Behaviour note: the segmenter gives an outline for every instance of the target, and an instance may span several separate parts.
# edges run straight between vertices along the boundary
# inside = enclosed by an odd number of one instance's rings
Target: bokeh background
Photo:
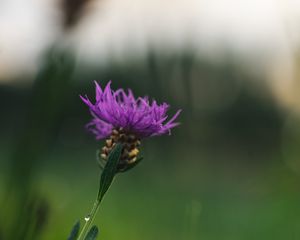
[[[223,1],[169,0],[165,1],[107,0],[1,0],[0,5],[0,110],[0,240],[41,239],[45,240],[66,239],[73,224],[88,213],[96,195],[100,173],[96,163],[95,151],[103,145],[85,131],[84,126],[90,118],[87,108],[79,98],[80,94],[94,95],[94,79],[102,85],[113,79],[113,88],[132,88],[137,95],[146,95],[171,104],[171,114],[180,108],[184,110],[179,118],[181,125],[172,131],[172,135],[144,140],[142,148],[143,162],[132,171],[118,176],[104,201],[96,221],[100,228],[100,239],[151,240],[155,239],[174,240],[248,240],[252,239],[293,240],[300,239],[300,99],[299,95],[300,79],[300,0],[231,0]]]

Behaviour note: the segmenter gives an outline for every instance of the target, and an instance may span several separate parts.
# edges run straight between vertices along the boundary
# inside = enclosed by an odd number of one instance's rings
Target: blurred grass
[[[192,154],[188,155],[182,151],[172,152],[168,149],[163,155],[173,157],[169,159],[161,158],[150,142],[146,149],[145,161],[138,167],[129,173],[118,176],[104,201],[96,221],[100,228],[102,239],[179,239],[226,239],[287,239],[296,240],[300,237],[299,176],[290,170],[280,158],[269,159],[264,167],[259,166],[255,163],[234,163],[230,162],[225,166],[214,161],[210,162],[208,157]],[[45,231],[41,239],[65,239],[68,234],[71,225],[81,216],[81,221],[89,210],[97,191],[99,179],[99,172],[94,159],[95,146],[83,149],[57,149],[39,164],[38,173],[34,179],[34,188],[47,199],[51,210],[50,218]],[[0,176],[5,177],[2,167]]]
[[[100,236],[104,239],[200,239],[268,239],[298,239],[300,235],[299,225],[300,221],[299,195],[298,187],[299,177],[295,175],[281,162],[271,164],[259,169],[251,164],[247,167],[240,164],[234,170],[232,165],[227,167],[215,165],[199,159],[199,156],[191,155],[182,159],[163,159],[151,149],[151,142],[145,160],[142,165],[129,173],[118,176],[105,199],[96,221],[100,228]],[[94,160],[94,146],[83,150],[66,151],[62,149],[58,149],[39,164],[39,170],[34,182],[36,189],[49,201],[51,208],[51,217],[42,239],[65,239],[71,226],[81,215],[82,219],[88,212],[97,191],[99,173]],[[198,159],[202,164],[198,164],[186,162],[184,168],[178,167],[175,161],[188,161],[189,158]],[[183,157],[182,151],[178,151],[176,156]]]
[[[254,193],[249,193],[249,184],[240,185],[240,189],[232,187],[232,184],[216,182],[215,177],[208,179],[208,185],[212,185],[210,190],[205,192],[200,188],[189,191],[191,186],[187,185],[183,188],[175,187],[173,178],[166,178],[163,169],[155,172],[155,178],[159,178],[163,184],[159,185],[142,176],[135,176],[136,172],[126,176],[120,176],[117,180],[104,202],[97,221],[102,229],[103,238],[110,239],[163,239],[187,239],[186,234],[191,235],[191,239],[196,239],[200,236],[205,239],[252,239],[256,236],[266,239],[282,239],[289,235],[288,239],[297,239],[299,235],[299,194],[292,191],[279,190],[272,184],[261,181],[255,182],[250,188],[255,189]],[[88,211],[94,197],[98,181],[95,169],[74,168],[72,176],[68,176],[65,171],[59,173],[57,169],[51,173],[48,169],[46,175],[38,180],[39,190],[46,196],[51,206],[52,212],[45,239],[64,239],[67,235],[70,224],[80,216],[84,216]],[[196,223],[191,224],[194,212],[188,212],[187,208],[191,207],[195,201],[200,207],[200,214],[197,213]],[[192,188],[197,188],[193,181]],[[287,184],[282,181],[277,184]],[[70,169],[72,168],[64,166],[64,168]],[[272,177],[267,174],[266,178]],[[190,226],[194,228],[189,230]]]
[[[44,99],[55,113],[55,104],[59,105],[60,112],[47,122],[47,114],[37,120],[44,133],[32,126],[45,139],[51,140],[42,153],[35,158],[29,194],[41,196],[48,201],[50,212],[50,217],[41,240],[66,239],[73,224],[88,213],[96,195],[99,182],[99,170],[96,165],[95,152],[101,145],[85,132],[83,126],[89,119],[88,111],[80,101],[78,95],[86,93],[90,96],[94,95],[93,79],[99,79],[102,84],[112,78],[114,87],[130,87],[139,95],[148,94],[156,98],[170,102],[174,108],[184,108],[180,120],[183,124],[173,131],[173,135],[150,139],[142,143],[145,160],[135,169],[118,177],[104,200],[103,204],[96,221],[100,228],[100,236],[104,239],[118,239],[129,240],[142,239],[191,240],[198,239],[211,240],[270,239],[274,240],[289,239],[300,239],[299,174],[287,164],[287,159],[297,159],[300,153],[297,149],[298,141],[286,141],[300,126],[293,124],[288,135],[283,134],[287,114],[277,106],[265,86],[257,83],[259,79],[231,63],[212,64],[196,58],[189,52],[187,55],[164,58],[152,52],[144,62],[128,62],[124,64],[113,64],[105,69],[81,66],[72,75],[70,85],[65,85],[66,96],[60,91],[61,101],[68,104],[62,106],[58,100],[52,101],[60,84],[60,78],[56,77],[56,85],[51,87],[51,99]],[[17,91],[7,88],[2,96],[3,115],[2,122],[3,133],[0,137],[0,195],[3,200],[5,196],[5,181],[14,176],[9,174],[11,153],[22,129],[25,109],[32,107],[28,100],[28,89]],[[31,163],[26,155],[18,154],[23,167]],[[54,132],[43,128],[43,120],[50,126],[56,121],[57,125]],[[14,207],[14,202],[5,202],[6,210]],[[38,104],[41,111],[47,112],[41,100]],[[23,188],[23,182],[18,180],[18,187]],[[282,156],[282,148],[287,149]],[[1,216],[1,221],[8,221]]]

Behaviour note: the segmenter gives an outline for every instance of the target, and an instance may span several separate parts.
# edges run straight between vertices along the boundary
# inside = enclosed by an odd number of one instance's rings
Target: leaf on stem
[[[77,238],[80,228],[80,221],[77,221],[75,225],[73,227],[69,236],[67,240],[75,240]]]
[[[101,175],[99,192],[98,193],[98,200],[101,201],[103,197],[109,188],[117,172],[117,168],[122,151],[123,147],[122,144],[116,144],[116,145],[112,150],[108,157],[106,164]]]
[[[84,240],[95,240],[97,238],[99,230],[98,232],[98,230],[97,226],[94,225],[90,230]]]

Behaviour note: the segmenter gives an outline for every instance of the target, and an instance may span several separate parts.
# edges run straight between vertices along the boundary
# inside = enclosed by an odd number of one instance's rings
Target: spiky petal
[[[113,129],[120,129],[129,134],[134,134],[138,139],[169,133],[171,129],[180,123],[174,122],[182,110],[178,110],[176,113],[171,119],[167,121],[168,116],[167,112],[170,106],[166,103],[158,104],[154,99],[151,103],[147,97],[141,97],[135,98],[131,90],[126,93],[122,88],[115,91],[111,90],[111,80],[103,90],[96,81],[96,100],[94,105],[87,96],[81,98],[83,101],[89,108],[93,118],[87,125],[87,128],[95,135],[97,139],[101,139],[106,138],[111,135]]]

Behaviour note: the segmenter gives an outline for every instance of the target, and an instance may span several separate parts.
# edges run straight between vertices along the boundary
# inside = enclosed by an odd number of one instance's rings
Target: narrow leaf
[[[104,167],[101,177],[100,182],[100,186],[98,194],[98,198],[100,202],[109,188],[113,180],[115,175],[117,172],[117,168],[122,151],[123,147],[122,144],[117,144],[112,150],[108,157],[108,159],[106,164]]]
[[[80,228],[80,221],[77,221],[75,225],[73,227],[69,236],[67,240],[75,240],[77,238]]]
[[[95,240],[97,238],[98,234],[98,230],[97,226],[94,225],[90,230],[84,240]]]

